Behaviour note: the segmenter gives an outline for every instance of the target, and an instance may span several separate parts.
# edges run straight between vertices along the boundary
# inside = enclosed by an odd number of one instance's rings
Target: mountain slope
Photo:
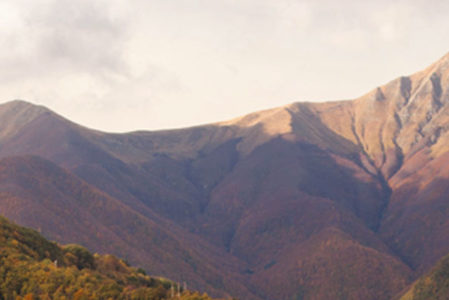
[[[448,206],[445,200],[447,197],[448,175],[444,166],[448,164],[449,88],[449,54],[426,69],[407,77],[402,77],[387,84],[358,99],[351,101],[310,105],[319,119],[336,133],[361,147],[360,160],[367,172],[380,178],[387,184],[391,194],[381,215],[379,230],[382,239],[410,266],[420,273],[430,267],[443,255],[449,251],[448,226],[449,219],[446,213]]]
[[[176,234],[187,234],[178,229],[167,230],[170,224],[158,219],[152,220],[128,208],[117,200],[90,186],[73,175],[50,162],[37,157],[27,156],[6,158],[0,161],[0,206],[2,214],[24,225],[36,228],[50,238],[63,243],[77,242],[97,252],[104,253],[110,252],[126,258],[131,262],[143,267],[157,275],[173,274],[175,279],[181,281],[187,278],[196,286],[220,294],[213,286],[213,281],[223,278],[229,278],[222,283],[221,289],[229,284],[245,294],[247,290],[230,273],[237,272],[239,264],[224,253],[206,245],[197,238],[186,239],[177,237]]]
[[[445,300],[449,299],[449,256],[445,256],[433,267],[429,273],[423,276],[412,285],[404,294],[399,300],[423,300],[430,299],[441,300]]]

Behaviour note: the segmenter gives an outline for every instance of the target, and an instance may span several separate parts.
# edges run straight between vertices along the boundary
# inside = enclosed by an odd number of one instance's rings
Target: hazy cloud
[[[55,0],[51,1],[29,1],[25,7],[24,1],[17,4],[8,4],[4,15],[9,15],[8,25],[0,35],[7,45],[1,52],[0,67],[10,70],[9,74],[2,73],[2,80],[18,79],[22,81],[23,77],[60,75],[66,73],[79,72],[105,76],[112,74],[126,74],[126,64],[122,59],[123,46],[126,39],[126,27],[123,21],[110,15],[108,2],[92,1],[84,1]]]

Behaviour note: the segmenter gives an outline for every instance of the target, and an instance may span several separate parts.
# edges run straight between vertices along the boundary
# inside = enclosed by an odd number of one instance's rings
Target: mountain
[[[0,275],[2,279],[0,283],[0,299],[125,299],[176,299],[186,299],[211,300],[208,296],[188,291],[175,283],[161,278],[148,277],[142,269],[135,269],[129,266],[126,262],[111,255],[94,255],[81,246],[72,244],[64,246],[60,246],[45,239],[35,231],[12,224],[4,218],[0,218]]]
[[[449,159],[449,54],[423,71],[394,80],[354,100],[319,103],[298,103],[254,113],[229,121],[183,129],[115,134],[91,130],[71,122],[45,108],[21,101],[15,101],[0,105],[0,213],[14,221],[40,230],[45,236],[60,242],[75,242],[101,253],[106,252],[125,257],[134,264],[146,268],[148,272],[182,281],[188,278],[191,287],[224,297],[224,290],[243,299],[390,299],[427,271],[449,251],[448,172],[444,167]]]

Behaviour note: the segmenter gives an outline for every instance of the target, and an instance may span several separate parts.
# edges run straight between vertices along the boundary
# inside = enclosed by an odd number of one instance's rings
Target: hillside
[[[236,277],[232,275],[238,267],[232,258],[211,247],[206,246],[196,238],[192,237],[187,244],[177,237],[179,233],[175,227],[155,217],[151,219],[134,210],[128,208],[117,200],[91,186],[74,175],[50,162],[36,156],[8,157],[0,161],[0,197],[2,206],[1,213],[26,226],[34,227],[51,239],[63,243],[79,243],[99,253],[112,253],[125,258],[129,261],[146,269],[156,275],[173,274],[175,280],[194,282],[203,290],[211,286],[208,281],[220,278],[229,278],[230,283],[226,282],[222,285],[232,284],[234,289],[245,291],[244,287],[240,287]],[[221,270],[217,270],[217,264],[221,264]],[[214,291],[220,295],[227,295],[222,292]],[[171,230],[164,228],[172,226]]]
[[[15,101],[0,105],[0,177],[0,213],[18,223],[39,229],[43,235],[59,242],[79,242],[93,251],[118,255],[155,274],[181,281],[189,278],[189,286],[213,295],[226,296],[228,292],[242,299],[390,299],[427,271],[449,251],[449,205],[447,201],[449,174],[446,167],[449,155],[449,54],[425,70],[392,81],[354,100],[319,103],[298,103],[254,113],[228,121],[184,129],[114,134],[87,129],[68,120],[45,108],[21,101]]]
[[[148,276],[142,269],[135,269],[129,266],[126,262],[111,255],[100,255],[91,253],[81,246],[72,244],[64,246],[60,246],[43,238],[35,231],[15,225],[0,217],[0,279],[0,299],[162,299],[174,299],[205,300],[212,299],[207,296],[185,290],[178,284],[167,280]]]
[[[410,288],[399,300],[425,300],[429,299],[438,300],[445,300],[449,299],[449,256],[445,256],[444,258],[439,261],[435,267],[427,274],[415,282]]]

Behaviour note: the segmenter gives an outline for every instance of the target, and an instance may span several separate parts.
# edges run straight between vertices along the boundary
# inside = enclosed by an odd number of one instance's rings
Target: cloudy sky
[[[257,110],[278,106],[297,101],[318,101],[354,98],[396,77],[420,70],[449,52],[449,2],[445,0],[372,1],[340,0],[8,0],[0,0],[0,102],[21,99],[46,106],[72,120],[92,128],[120,132],[141,129],[157,129],[189,126],[228,119]]]

